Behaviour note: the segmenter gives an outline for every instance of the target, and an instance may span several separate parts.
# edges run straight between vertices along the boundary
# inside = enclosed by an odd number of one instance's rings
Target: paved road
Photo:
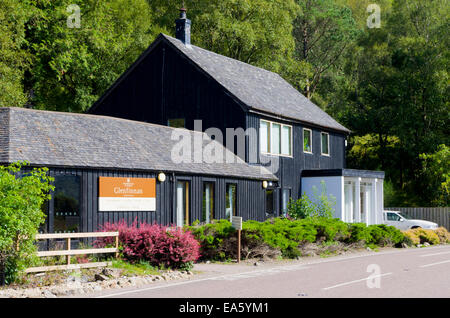
[[[197,264],[194,270],[202,272],[190,280],[165,282],[134,288],[108,290],[90,296],[104,298],[114,297],[127,298],[234,298],[262,298],[347,297],[440,297],[450,298],[450,245],[417,249],[391,249],[378,252],[365,252],[323,259],[306,259],[275,264],[264,264],[260,266],[249,264]]]

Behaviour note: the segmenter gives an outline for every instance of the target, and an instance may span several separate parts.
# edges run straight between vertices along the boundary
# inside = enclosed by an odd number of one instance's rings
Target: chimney
[[[190,46],[191,42],[190,29],[191,31],[191,20],[187,19],[186,15],[186,11],[188,11],[184,8],[180,8],[180,18],[175,21],[176,23],[176,38],[181,41],[187,46]]]

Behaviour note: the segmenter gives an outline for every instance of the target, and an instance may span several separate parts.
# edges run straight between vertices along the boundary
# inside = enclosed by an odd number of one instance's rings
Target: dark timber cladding
[[[232,145],[226,137],[226,129],[254,129],[257,141],[246,136],[245,153],[241,158],[251,164],[258,164],[267,168],[279,179],[276,186],[267,191],[266,206],[273,206],[274,215],[280,215],[281,209],[285,209],[287,195],[295,200],[301,195],[301,176],[303,170],[330,169],[345,169],[345,141],[350,131],[313,103],[277,74],[201,48],[190,43],[190,22],[184,9],[176,23],[176,38],[161,33],[157,38],[141,56],[88,111],[89,113],[119,117],[165,125],[169,125],[169,121],[184,122],[186,128],[195,129],[193,120],[202,120],[202,131],[211,128],[218,128],[222,133],[224,146]],[[280,124],[292,126],[292,155],[265,155],[260,150],[259,134],[261,119]],[[304,128],[311,129],[312,153],[303,152]],[[328,153],[321,154],[321,133],[328,134]],[[237,153],[238,149],[229,149]],[[264,164],[270,160],[272,164]]]
[[[100,224],[122,220],[164,224],[175,224],[177,220],[176,209],[176,183],[180,180],[189,181],[189,222],[202,219],[204,181],[214,184],[214,219],[226,218],[226,192],[227,184],[236,184],[237,214],[245,219],[264,220],[264,190],[262,186],[262,180],[276,182],[277,178],[263,167],[249,165],[222,146],[202,133],[152,124],[103,116],[33,110],[20,108],[0,108],[0,164],[7,164],[18,161],[28,161],[32,167],[49,167],[51,176],[57,179],[62,176],[75,178],[70,189],[79,191],[80,231],[97,231]],[[156,178],[156,211],[148,212],[129,211],[125,212],[99,211],[99,177]],[[200,136],[203,146],[214,144],[224,153],[224,158],[228,155],[234,158],[234,163],[220,162],[209,163],[204,161],[199,163],[189,162],[173,162],[170,152],[178,141],[171,138],[173,132],[181,132],[193,138]],[[59,216],[54,214],[55,195],[52,195],[48,213],[50,223]],[[158,181],[157,177],[162,171],[166,176],[166,180],[162,182]],[[49,232],[54,231],[50,225]],[[195,146],[191,147],[196,154]]]
[[[223,87],[204,72],[199,71],[195,64],[186,57],[181,56],[163,37],[159,37],[141,57],[108,91],[88,112],[91,113],[149,122],[163,125],[167,125],[169,119],[184,118],[187,129],[194,130],[194,120],[201,119],[203,128],[216,127],[224,131],[228,127],[245,127],[245,113],[240,105],[232,95],[223,93]]]
[[[169,119],[184,117],[187,129],[194,129],[194,119],[201,119],[203,131],[211,127],[219,128],[224,136],[223,142],[226,146],[226,128],[253,128],[259,132],[260,118],[293,125],[293,154],[292,158],[271,156],[274,166],[279,162],[279,169],[273,172],[280,180],[281,185],[289,188],[294,199],[300,195],[300,185],[301,169],[332,169],[345,167],[345,140],[349,131],[299,93],[276,74],[208,51],[195,46],[187,47],[181,41],[161,34],[133,65],[93,106],[88,112],[93,113],[167,125]],[[313,154],[305,154],[302,149],[303,128],[311,128],[313,135]],[[330,156],[320,156],[320,132],[327,132],[330,136]],[[259,142],[251,142],[247,140],[245,160],[250,163],[251,154],[256,154],[259,159]]]
[[[67,175],[81,176],[81,226],[80,231],[85,232],[97,231],[101,225],[107,222],[116,222],[123,219],[130,224],[135,220],[139,222],[155,223],[166,225],[172,225],[176,223],[176,212],[174,208],[173,177],[169,175],[165,182],[156,182],[156,211],[152,212],[98,212],[98,181],[100,176],[113,177],[148,178],[156,178],[158,174],[149,172],[139,172],[112,170],[76,169],[66,169],[50,167],[50,176]],[[175,180],[190,180],[190,207],[190,223],[201,219],[203,199],[202,195],[203,181],[213,182],[216,190],[215,211],[215,219],[225,219],[225,191],[226,183],[235,183],[237,187],[237,214],[245,220],[265,221],[264,206],[264,193],[260,181],[240,179],[231,179],[222,177],[196,176],[191,175],[175,174]],[[53,216],[55,211],[50,210],[48,215]],[[48,230],[53,233],[53,228]]]

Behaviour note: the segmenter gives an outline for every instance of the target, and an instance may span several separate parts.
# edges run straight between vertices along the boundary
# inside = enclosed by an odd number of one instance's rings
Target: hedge
[[[404,233],[394,227],[382,224],[366,226],[362,223],[346,223],[338,219],[324,218],[311,218],[296,220],[292,220],[284,218],[273,218],[264,222],[250,221],[244,222],[241,235],[243,252],[247,252],[247,256],[262,256],[268,254],[276,255],[277,250],[283,257],[292,258],[300,255],[298,247],[305,243],[326,242],[340,242],[348,244],[359,242],[369,245],[388,246],[401,244],[405,239]],[[220,260],[235,257],[236,243],[236,236],[235,231],[228,220],[220,220],[204,225],[195,225],[186,227],[200,243],[201,259]]]

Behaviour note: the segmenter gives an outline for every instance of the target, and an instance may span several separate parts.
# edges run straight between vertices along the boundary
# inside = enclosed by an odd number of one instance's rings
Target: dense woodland
[[[347,147],[347,164],[349,168],[386,170],[385,206],[448,206],[450,178],[449,131],[449,1],[443,0],[185,0],[185,6],[192,21],[192,40],[193,44],[242,61],[277,72],[301,92],[347,127],[353,131]],[[0,0],[0,107],[13,106],[75,112],[85,111],[136,59],[161,32],[174,36],[174,22],[183,1],[167,0]],[[80,27],[67,27],[74,11],[67,8],[72,4],[80,6]],[[380,28],[373,27],[373,12],[367,8],[373,2],[380,7]]]

